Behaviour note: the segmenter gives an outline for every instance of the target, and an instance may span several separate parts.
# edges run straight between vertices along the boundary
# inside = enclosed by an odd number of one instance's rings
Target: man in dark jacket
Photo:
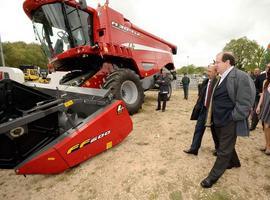
[[[205,125],[208,109],[212,92],[211,92],[213,88],[216,83],[216,77],[217,73],[216,70],[215,65],[209,65],[207,71],[208,78],[204,80],[202,84],[201,85],[201,89],[199,92],[199,96],[197,101],[195,105],[191,116],[191,120],[197,120],[193,137],[192,143],[189,149],[188,150],[184,150],[185,153],[190,154],[197,155],[200,147],[201,146],[202,138],[206,128]],[[212,136],[215,144],[215,149],[219,148],[218,147],[218,141],[213,129],[213,127],[211,127]]]
[[[184,92],[184,99],[186,99],[187,101],[188,97],[188,93],[190,80],[188,76],[187,78],[187,73],[185,73],[183,78],[182,79],[182,84]]]
[[[166,73],[162,68],[160,71],[160,75],[156,78],[156,82],[159,86],[158,101],[158,105],[156,110],[160,110],[161,108],[161,101],[163,102],[162,105],[162,112],[164,112],[166,108],[166,103],[168,98],[169,88],[170,80]]]
[[[219,141],[219,145],[217,153],[217,157],[215,163],[207,177],[201,182],[201,186],[205,188],[210,188],[222,175],[226,170],[235,167],[240,167],[241,165],[240,161],[236,152],[235,147],[237,136],[249,136],[248,121],[248,117],[255,100],[256,91],[254,83],[248,74],[234,67],[235,65],[235,59],[232,53],[226,52],[221,52],[216,57],[216,67],[217,71],[221,76],[213,91],[211,104],[207,121],[212,118],[212,124]]]

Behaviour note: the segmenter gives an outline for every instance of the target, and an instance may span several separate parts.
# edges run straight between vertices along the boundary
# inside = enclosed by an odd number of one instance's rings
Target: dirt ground
[[[153,200],[157,199],[164,200],[169,199],[174,200],[187,199],[220,200],[233,199],[238,200],[251,199],[270,200],[270,158],[258,150],[264,143],[263,133],[260,126],[252,132],[250,138],[239,138],[237,142],[237,150],[242,164],[241,168],[227,170],[220,180],[210,189],[204,189],[200,187],[200,181],[206,177],[213,165],[215,158],[212,154],[213,144],[209,130],[206,131],[198,156],[194,156],[183,153],[183,149],[188,148],[192,139],[195,122],[189,120],[190,114],[196,99],[197,90],[191,91],[189,101],[183,100],[183,92],[178,90],[174,92],[165,112],[155,111],[157,92],[153,91],[147,92],[143,109],[137,114],[132,116],[134,129],[126,139],[119,145],[83,163],[77,167],[58,175],[30,175],[26,177],[17,175],[11,170],[0,170],[0,199],[32,200],[41,199],[59,199],[86,200],[90,199],[107,200],[115,199],[128,200]]]

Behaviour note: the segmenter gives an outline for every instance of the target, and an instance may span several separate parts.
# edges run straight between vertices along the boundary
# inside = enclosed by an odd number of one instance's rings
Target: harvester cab
[[[8,79],[0,80],[0,168],[9,169],[14,167],[17,174],[50,174],[59,173],[69,168],[73,167],[90,158],[120,143],[132,130],[132,123],[126,108],[122,101],[112,99],[108,90],[101,90],[86,88],[78,88],[63,86],[58,86],[57,89],[45,84],[36,83],[40,87],[28,87]]]
[[[89,13],[83,11],[77,8],[72,6],[75,1],[71,1],[70,0],[71,4],[66,4],[61,1],[55,1],[54,3],[42,5],[41,7],[36,9],[34,13],[31,16],[33,23],[34,31],[37,37],[41,43],[43,48],[45,52],[49,58],[53,58],[69,49],[86,45],[93,45],[92,26],[93,16]]]

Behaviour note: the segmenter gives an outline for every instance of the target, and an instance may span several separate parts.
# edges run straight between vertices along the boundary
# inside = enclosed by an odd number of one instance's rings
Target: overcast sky
[[[270,0],[176,0],[110,0],[110,6],[121,13],[134,24],[149,32],[158,36],[178,46],[178,54],[173,58],[178,69],[182,65],[193,64],[200,66],[205,66],[215,58],[215,56],[230,40],[246,36],[251,40],[255,40],[261,45],[265,47],[270,43]],[[35,42],[31,21],[26,16],[22,8],[23,0],[7,0],[1,2],[0,11],[0,32],[2,41],[16,41]],[[98,3],[104,4],[105,0],[87,0],[89,6],[96,8]]]

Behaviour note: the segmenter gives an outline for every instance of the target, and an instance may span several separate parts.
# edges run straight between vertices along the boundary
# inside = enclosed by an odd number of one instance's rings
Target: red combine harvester
[[[71,71],[59,82],[63,84],[82,87],[110,89],[115,98],[124,101],[130,114],[136,113],[141,107],[144,100],[144,91],[155,87],[154,78],[159,72],[161,68],[165,68],[174,73],[175,68],[173,63],[172,54],[176,54],[177,50],[176,46],[139,28],[133,24],[120,13],[109,7],[108,3],[95,9],[88,7],[85,0],[81,0],[77,2],[74,0],[26,0],[23,6],[25,12],[33,22],[34,30],[42,45],[45,52],[49,59],[49,70],[54,71]]]
[[[49,71],[71,71],[61,79],[61,84],[56,88],[50,85],[38,84],[33,88],[8,79],[4,76],[4,72],[0,70],[0,121],[0,168],[9,169],[14,167],[17,174],[48,174],[59,173],[80,163],[120,143],[132,131],[132,123],[128,111],[135,114],[140,108],[144,99],[144,91],[153,88],[155,75],[163,68],[174,70],[172,55],[176,53],[177,47],[133,25],[119,13],[109,7],[107,3],[103,6],[99,6],[97,10],[87,7],[86,2],[82,0],[79,3],[73,0],[25,0],[23,9],[33,22],[35,32],[41,43],[44,50],[50,60]]]

